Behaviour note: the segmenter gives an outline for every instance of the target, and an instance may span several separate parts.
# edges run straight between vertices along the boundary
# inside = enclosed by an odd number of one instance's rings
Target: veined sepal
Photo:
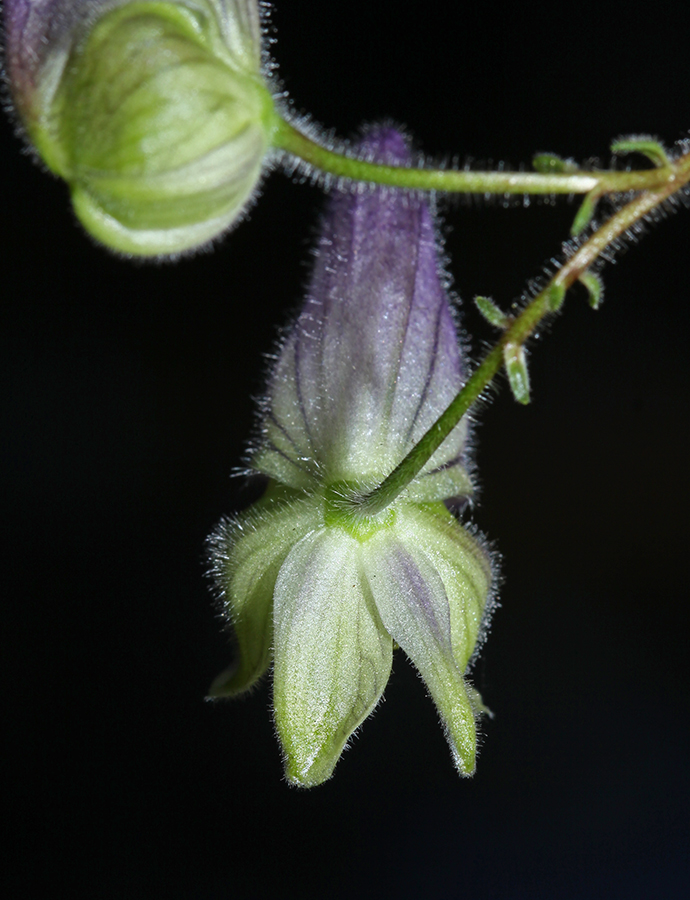
[[[284,489],[279,485],[271,484],[262,498],[242,514],[222,521],[210,537],[208,542],[211,571],[222,612],[233,629],[236,645],[236,654],[233,664],[215,678],[209,690],[209,698],[233,697],[252,689],[267,671],[271,663],[273,642],[273,598],[276,579],[287,556],[294,544],[310,531],[321,526],[323,519],[323,505],[320,498]]]

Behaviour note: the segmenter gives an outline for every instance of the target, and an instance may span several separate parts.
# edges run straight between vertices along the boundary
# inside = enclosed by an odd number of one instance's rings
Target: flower
[[[270,377],[251,469],[271,478],[265,496],[245,513],[223,522],[209,540],[212,570],[225,614],[234,626],[239,652],[237,665],[219,676],[210,689],[214,698],[246,692],[273,666],[274,713],[289,782],[310,787],[329,778],[349,738],[379,703],[390,675],[394,645],[399,645],[417,668],[437,706],[458,772],[469,776],[475,769],[477,716],[485,708],[464,675],[485,630],[491,594],[491,559],[479,540],[458,522],[443,501],[469,496],[472,489],[466,466],[467,421],[461,421],[419,474],[383,512],[365,516],[356,503],[403,459],[461,389],[463,378],[456,328],[440,270],[434,224],[426,203],[418,197],[379,188],[360,193],[334,193],[318,239],[315,264],[305,304],[280,349]],[[403,135],[389,127],[369,129],[360,148],[363,155],[390,164],[410,163]]]
[[[20,121],[45,164],[69,184],[76,214],[92,236],[117,252],[142,256],[178,254],[202,245],[226,230],[241,215],[259,182],[275,119],[272,96],[261,74],[260,26],[257,0],[165,0],[153,3],[142,0],[5,0],[6,55],[9,84]]]

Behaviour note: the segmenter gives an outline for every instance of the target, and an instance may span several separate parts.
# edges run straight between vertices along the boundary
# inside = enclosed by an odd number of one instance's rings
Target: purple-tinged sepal
[[[115,251],[138,256],[172,255],[189,251],[215,238],[234,223],[249,203],[259,181],[276,120],[272,97],[261,71],[261,35],[257,0],[19,0],[7,0],[5,5],[7,70],[14,103],[28,137],[47,166],[69,184],[76,214],[92,236]]]
[[[406,488],[383,511],[368,515],[357,502],[384,479],[411,450],[462,388],[464,375],[456,328],[441,267],[434,221],[426,203],[418,197],[379,188],[335,195],[324,218],[305,304],[279,350],[269,381],[251,467],[272,479],[268,493],[250,512],[221,525],[211,540],[212,567],[227,617],[235,626],[239,647],[239,665],[214,683],[213,696],[231,695],[249,686],[272,665],[275,724],[284,751],[286,778],[306,788],[329,778],[349,738],[379,702],[390,674],[393,648],[398,644],[418,669],[438,709],[456,767],[462,775],[474,772],[477,740],[476,719],[486,708],[465,678],[485,631],[491,602],[492,565],[483,544],[455,519],[446,505],[473,492],[467,465],[468,422],[461,422]],[[410,163],[404,137],[388,127],[369,130],[361,154],[392,164]]]
[[[464,676],[485,627],[491,572],[490,561],[481,546],[453,517],[441,502],[433,505],[401,504],[397,505],[395,526],[388,532],[382,529],[362,548],[362,566],[383,626],[417,668],[436,704],[456,768],[463,775],[472,775],[475,769],[477,738],[475,720],[481,709],[481,700],[465,681]]]

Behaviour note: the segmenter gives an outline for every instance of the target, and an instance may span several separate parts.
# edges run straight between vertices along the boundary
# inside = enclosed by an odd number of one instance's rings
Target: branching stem
[[[504,348],[507,344],[522,345],[533,333],[544,317],[553,312],[553,296],[562,290],[566,290],[587,271],[603,252],[620,238],[634,225],[684,187],[690,180],[690,151],[674,161],[670,167],[672,171],[663,185],[639,194],[619,210],[584,242],[568,259],[548,283],[524,308],[518,315],[509,320],[500,339],[474,371],[463,388],[443,413],[390,475],[376,488],[356,503],[359,514],[374,515],[384,510],[420,472],[432,456],[501,369],[504,359]]]

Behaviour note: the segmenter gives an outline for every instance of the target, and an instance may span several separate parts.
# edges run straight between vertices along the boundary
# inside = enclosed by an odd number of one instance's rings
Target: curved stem
[[[404,489],[414,479],[499,371],[504,361],[504,349],[507,344],[523,345],[546,315],[554,312],[553,295],[560,295],[585,273],[602,252],[625,233],[629,228],[690,182],[690,152],[673,162],[674,175],[663,187],[640,194],[623,207],[598,229],[564,264],[550,281],[506,327],[500,340],[489,352],[445,411],[388,477],[374,490],[356,502],[357,511],[366,515],[375,515],[389,506]]]
[[[674,164],[666,165],[641,171],[585,171],[545,173],[512,171],[480,171],[394,167],[370,162],[330,150],[302,133],[288,122],[278,116],[273,136],[274,146],[287,152],[319,170],[337,177],[409,189],[439,191],[444,192],[500,195],[519,194],[551,195],[556,194],[602,194],[654,189],[662,186],[674,177]]]

